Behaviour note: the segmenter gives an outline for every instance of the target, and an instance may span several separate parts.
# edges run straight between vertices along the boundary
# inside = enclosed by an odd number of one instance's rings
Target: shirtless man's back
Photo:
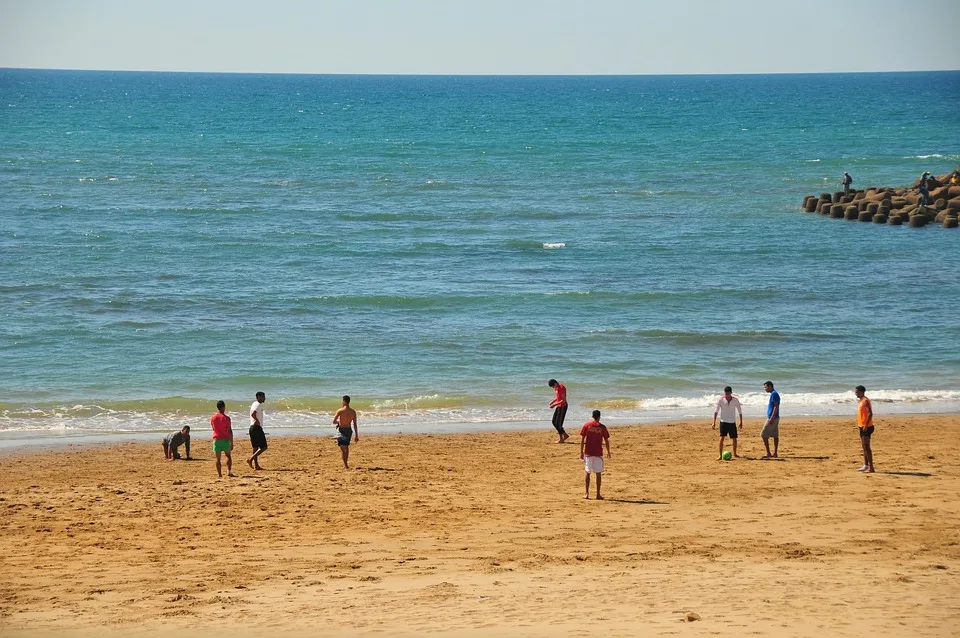
[[[359,432],[356,411],[350,407],[350,396],[345,394],[342,398],[342,406],[335,414],[333,418],[333,424],[338,428],[339,434],[337,441],[340,448],[343,462],[345,469],[349,469],[348,463],[349,451],[349,447],[352,437],[354,442],[359,442]]]

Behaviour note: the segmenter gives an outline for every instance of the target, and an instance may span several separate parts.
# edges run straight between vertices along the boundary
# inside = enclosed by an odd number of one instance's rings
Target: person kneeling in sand
[[[179,431],[171,433],[164,437],[162,444],[166,460],[172,461],[182,458],[177,450],[182,444],[184,446],[187,460],[191,460],[190,443],[190,426],[185,426]]]
[[[221,455],[225,453],[227,461],[228,476],[233,478],[232,467],[233,431],[230,417],[225,414],[225,402],[221,399],[217,404],[218,413],[213,415],[210,420],[213,432],[213,451],[216,455],[216,468],[218,473],[218,477],[222,478],[222,474]]]
[[[596,500],[603,500],[601,489],[602,474],[604,470],[603,448],[605,444],[608,460],[611,456],[609,442],[609,433],[605,425],[599,422],[601,415],[600,410],[593,410],[592,415],[593,420],[584,424],[581,431],[580,458],[584,461],[585,475],[585,498],[589,499],[591,472],[596,473]]]
[[[342,459],[345,469],[349,469],[348,463],[349,447],[352,433],[354,442],[359,442],[359,432],[356,411],[350,407],[350,395],[343,395],[342,400],[342,406],[335,414],[333,418],[333,424],[338,428],[339,434],[337,441],[339,447],[341,451]]]

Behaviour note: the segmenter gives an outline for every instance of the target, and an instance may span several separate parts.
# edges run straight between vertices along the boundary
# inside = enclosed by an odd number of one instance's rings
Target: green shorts
[[[230,452],[232,449],[232,441],[228,439],[221,439],[219,440],[213,440],[213,449],[214,453],[226,452]]]

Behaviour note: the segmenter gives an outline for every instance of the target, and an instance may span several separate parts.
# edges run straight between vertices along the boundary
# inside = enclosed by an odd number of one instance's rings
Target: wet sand
[[[257,473],[245,466],[249,442],[238,438],[236,478],[217,480],[210,443],[194,433],[194,461],[164,462],[159,440],[6,454],[0,457],[0,632],[5,636],[66,635],[201,635],[213,631],[243,635],[574,635],[937,636],[957,635],[960,604],[960,472],[954,454],[960,439],[960,415],[879,417],[874,441],[877,474],[856,473],[862,459],[853,419],[783,419],[780,460],[763,461],[758,421],[748,421],[741,437],[741,460],[717,462],[717,433],[706,423],[674,423],[613,428],[602,501],[585,500],[577,436],[558,446],[549,424],[537,431],[486,434],[362,436],[350,455],[354,468],[345,472],[331,438],[273,438]]]

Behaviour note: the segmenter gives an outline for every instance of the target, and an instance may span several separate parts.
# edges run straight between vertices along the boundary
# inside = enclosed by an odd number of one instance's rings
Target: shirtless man
[[[359,443],[359,432],[356,411],[350,407],[350,396],[345,394],[342,398],[342,406],[335,414],[333,418],[333,424],[338,428],[339,434],[337,441],[339,447],[341,451],[344,468],[348,469],[349,446],[351,441],[351,433],[355,443]]]

